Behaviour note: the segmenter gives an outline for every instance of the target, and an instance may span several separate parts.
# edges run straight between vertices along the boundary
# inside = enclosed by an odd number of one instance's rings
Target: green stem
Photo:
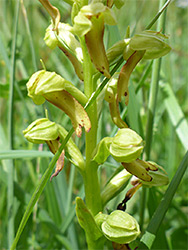
[[[19,0],[17,0],[17,2],[15,8],[15,14],[14,25],[12,47],[12,56],[10,72],[10,80],[9,99],[9,103],[8,124],[8,137],[9,149],[12,150],[13,148],[13,114],[14,98],[14,94],[15,74],[15,67],[16,57],[15,59],[16,52],[16,48],[17,30],[19,11]],[[8,183],[7,200],[8,220],[8,248],[10,249],[12,243],[14,238],[14,165],[13,160],[9,160],[8,163]]]
[[[85,198],[87,207],[93,215],[95,215],[102,210],[102,205],[100,191],[100,187],[98,177],[98,166],[96,162],[92,162],[92,155],[97,143],[97,133],[98,125],[97,108],[97,104],[95,100],[91,106],[87,108],[87,112],[89,116],[91,123],[91,130],[85,135],[86,139],[86,161],[85,170],[83,174],[84,183],[85,189]],[[93,93],[96,89],[96,81],[92,81],[93,73],[93,66],[86,46],[85,39],[81,38],[80,40],[82,48],[83,53],[84,61],[85,62],[83,66],[84,72],[84,88],[85,94],[89,99]],[[93,242],[88,236],[86,231],[86,236],[88,244],[88,249],[98,249],[98,245],[97,242]]]

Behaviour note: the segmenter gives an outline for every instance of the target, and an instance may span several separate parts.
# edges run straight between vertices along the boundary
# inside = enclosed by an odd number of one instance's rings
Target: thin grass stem
[[[14,146],[13,143],[14,134],[13,129],[13,124],[14,108],[13,110],[14,102],[14,92],[15,76],[16,52],[17,29],[18,25],[19,7],[19,0],[16,1],[15,10],[15,16],[13,20],[14,21],[13,32],[13,38],[12,45],[11,58],[10,77],[9,98],[9,102],[8,123],[8,137],[9,149],[12,150]],[[7,161],[8,165],[8,183],[7,200],[8,220],[8,238],[8,248],[10,248],[14,238],[14,165],[13,160],[9,160]]]
[[[30,48],[31,52],[32,61],[33,65],[34,71],[37,71],[37,67],[36,58],[35,50],[34,48],[33,41],[29,25],[27,14],[27,12],[23,2],[23,0],[21,0],[21,4],[23,16],[25,21],[26,29],[28,35]]]
[[[153,133],[153,127],[155,114],[157,99],[159,80],[160,76],[161,62],[161,58],[157,59],[153,62],[152,73],[151,85],[149,95],[148,109],[147,116],[146,136],[145,140],[146,142],[145,151],[146,159],[148,160],[150,159],[150,155],[152,143]],[[143,228],[145,213],[145,209],[146,205],[145,198],[147,194],[142,195],[141,206],[142,209],[140,219],[141,225],[140,223],[141,228]],[[166,15],[162,15],[160,19],[158,19],[157,25],[157,29],[160,30],[165,27],[165,19]],[[164,5],[166,0],[160,0],[159,7],[160,10],[156,16],[158,18],[165,9],[166,9],[167,5]],[[153,25],[153,21],[146,27],[149,28]],[[146,192],[147,193],[147,192],[146,188],[145,190],[144,188],[142,192]],[[152,19],[156,21],[156,18]],[[171,1],[166,1],[169,2]],[[166,6],[165,8],[163,7]]]

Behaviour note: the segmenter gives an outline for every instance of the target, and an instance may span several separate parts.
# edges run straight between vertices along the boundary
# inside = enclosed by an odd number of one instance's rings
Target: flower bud
[[[137,238],[140,233],[140,231],[139,226],[137,222],[132,216],[127,213],[120,210],[114,210],[110,215],[109,214],[101,225],[101,229],[105,237],[109,240],[118,243],[122,244],[126,244],[129,243]]]
[[[87,99],[84,94],[80,91],[71,83],[63,78],[59,75],[54,72],[50,72],[42,70],[33,74],[28,83],[27,82],[28,95],[32,98],[35,103],[39,105],[45,102],[46,100],[53,104],[62,110],[70,117],[73,127],[75,130],[78,137],[80,137],[82,132],[81,128],[84,127],[87,133],[90,131],[91,125],[89,118],[86,112],[80,102],[84,105]]]
[[[171,49],[171,48],[168,44],[164,42],[164,39],[167,39],[168,37],[164,35],[159,32],[148,30],[146,30],[142,32],[133,36],[130,41],[130,48],[134,50],[146,50],[146,53],[145,53],[143,58],[146,59],[153,59],[161,57],[169,53]]]

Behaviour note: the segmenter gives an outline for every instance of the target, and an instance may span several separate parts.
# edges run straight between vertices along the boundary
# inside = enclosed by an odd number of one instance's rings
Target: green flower
[[[137,222],[132,216],[127,213],[120,210],[115,210],[109,215],[105,215],[103,216],[99,213],[95,218],[96,222],[100,227],[104,235],[108,240],[121,244],[126,244],[131,242],[137,238],[140,233],[140,231],[139,226]]]
[[[106,53],[103,42],[104,26],[105,23],[111,25],[117,24],[116,23],[115,17],[111,9],[101,3],[92,3],[90,4],[82,7],[79,12],[77,16],[75,16],[73,29],[74,33],[81,37],[85,35],[85,39],[89,54],[90,54],[91,60],[95,66],[97,70],[98,70],[108,78],[110,78],[109,67],[108,59],[107,58]]]
[[[168,39],[168,37],[160,33],[160,32],[148,30],[146,30],[142,32],[133,36],[131,39],[129,44],[131,49],[136,51],[137,50],[146,50],[146,53],[145,53],[143,58],[146,59],[152,59],[159,58],[163,56],[164,56],[170,52],[171,48],[168,44],[163,41],[166,39]]]
[[[124,128],[119,130],[115,136],[115,137],[111,138],[109,137],[103,138],[100,142],[97,147],[95,157],[94,155],[93,160],[101,164],[106,161],[107,157],[110,155],[118,162],[131,162],[137,159],[140,155],[143,149],[143,141],[141,137],[134,131],[128,128]]]
[[[40,118],[42,119],[38,119],[30,124],[23,132],[25,138],[29,141],[36,144],[47,143],[48,146],[51,152],[54,154],[56,153],[60,145],[61,141],[63,141],[67,134],[68,134],[66,130],[61,126],[60,125],[53,122],[46,118]],[[73,138],[70,138],[65,147],[66,155],[72,163],[82,169],[84,168],[84,160],[80,151],[72,139]]]
[[[62,110],[70,117],[73,127],[76,133],[80,138],[82,132],[81,128],[84,127],[87,133],[90,131],[91,125],[90,120],[87,114],[82,105],[86,103],[87,99],[84,94],[80,91],[71,83],[63,78],[59,75],[54,72],[50,72],[42,70],[33,74],[27,84],[28,94],[33,100],[37,104],[39,105],[45,102],[46,100],[53,104]]]
[[[83,57],[82,50],[80,44],[73,34],[74,33],[71,33],[72,28],[69,24],[59,23],[58,26],[58,33],[53,29],[53,25],[51,24],[46,30],[44,40],[47,46],[53,49],[58,46],[68,58],[71,62],[74,68],[76,73],[81,80],[84,80],[83,75],[83,67],[82,69]]]

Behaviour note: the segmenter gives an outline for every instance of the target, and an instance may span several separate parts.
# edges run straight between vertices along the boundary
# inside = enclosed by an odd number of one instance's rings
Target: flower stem
[[[97,142],[98,117],[97,116],[97,104],[95,100],[87,110],[87,112],[91,122],[91,130],[85,135],[86,139],[86,147],[85,145],[86,151],[86,161],[85,170],[83,174],[84,183],[85,189],[85,198],[87,207],[94,216],[100,211],[102,211],[102,204],[101,200],[100,187],[98,177],[98,167],[97,163],[93,162],[92,159],[93,152],[96,146]],[[93,66],[86,46],[85,39],[81,37],[80,41],[82,48],[84,60],[84,66],[83,64],[84,73],[84,88],[85,94],[89,99],[93,93],[96,89],[97,85],[96,86],[96,81],[93,81]],[[88,249],[98,249],[98,242],[92,242],[92,240],[88,238],[87,231],[86,236],[88,244]]]

